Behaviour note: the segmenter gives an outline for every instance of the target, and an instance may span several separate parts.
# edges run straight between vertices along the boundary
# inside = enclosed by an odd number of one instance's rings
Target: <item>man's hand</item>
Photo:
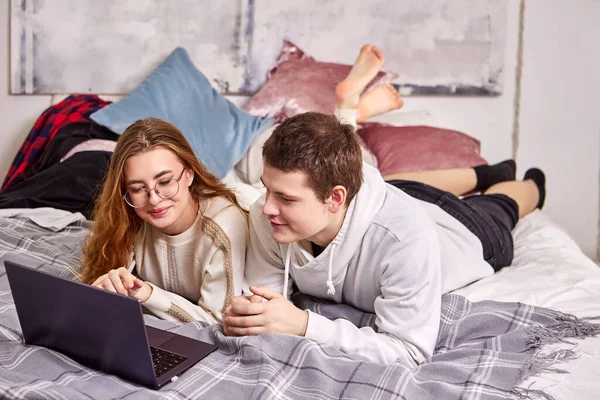
[[[227,317],[233,317],[242,316],[241,314],[237,314],[232,310],[236,310],[243,309],[247,304],[254,303],[261,303],[263,299],[262,297],[256,295],[250,296],[245,296],[241,295],[232,297],[228,305],[223,312],[223,331],[225,335],[236,336],[234,333],[229,332],[229,326],[227,323]]]
[[[92,285],[93,286],[106,290],[136,298],[143,303],[149,298],[152,292],[152,287],[147,283],[137,278],[125,268],[122,267],[117,269],[112,270],[98,278]]]
[[[264,333],[276,333],[291,334],[301,336],[305,336],[308,320],[308,312],[299,309],[281,295],[265,287],[251,287],[250,289],[254,295],[249,297],[239,296],[232,298],[229,306],[225,309],[223,323],[224,333],[231,336],[258,335]],[[268,300],[263,303],[262,298]]]

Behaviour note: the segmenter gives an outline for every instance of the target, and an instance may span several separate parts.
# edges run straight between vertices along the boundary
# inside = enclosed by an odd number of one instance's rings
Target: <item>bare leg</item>
[[[337,99],[337,105],[338,109],[357,109],[360,95],[372,79],[376,76],[384,62],[383,52],[375,46],[369,45],[364,45],[361,49],[359,55],[348,76],[341,82],[337,85],[335,90]]]
[[[537,207],[540,197],[540,193],[538,187],[534,181],[530,179],[520,181],[510,181],[498,183],[490,187],[484,194],[504,194],[516,201],[519,208],[519,218],[522,218],[533,211]]]
[[[460,169],[435,170],[397,173],[384,176],[384,180],[409,180],[423,183],[451,193],[458,196],[474,191],[477,183],[477,179],[476,174],[473,168],[458,168]]]
[[[399,92],[390,84],[384,84],[366,92],[360,96],[358,107],[359,111],[359,115],[357,118],[357,122],[362,122],[368,118],[382,113],[401,108],[404,104]]]
[[[396,173],[384,176],[385,181],[397,179],[417,181],[451,193],[458,196],[473,192],[481,192],[500,182],[509,181],[514,181],[516,168],[514,161],[509,159],[492,165],[485,164],[470,168],[460,168],[441,170],[433,170]]]

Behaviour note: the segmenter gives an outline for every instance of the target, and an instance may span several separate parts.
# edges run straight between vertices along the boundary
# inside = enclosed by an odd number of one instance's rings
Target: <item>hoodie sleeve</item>
[[[264,204],[264,195],[250,207],[249,220],[249,242],[246,254],[246,260],[245,273],[246,283],[251,286],[264,286],[281,294],[283,293],[285,273],[284,266],[284,261],[282,257],[280,245],[272,238],[272,228],[269,221],[262,213],[262,207]]]
[[[310,312],[305,336],[323,344],[331,346],[351,355],[360,355],[373,362],[389,364],[397,360],[406,366],[414,367],[432,355],[438,334],[441,308],[440,259],[438,235],[434,229],[427,229],[415,233],[401,241],[389,234],[380,243],[377,249],[372,249],[374,255],[383,254],[372,258],[378,260],[379,265],[373,265],[373,270],[378,276],[378,283],[381,287],[381,293],[374,301],[374,310],[376,315],[375,328],[367,327],[359,328],[345,319],[330,320],[320,315]]]

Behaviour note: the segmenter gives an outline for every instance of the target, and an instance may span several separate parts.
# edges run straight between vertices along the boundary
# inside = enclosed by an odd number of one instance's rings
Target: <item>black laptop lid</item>
[[[51,348],[67,355],[82,364],[98,370],[117,375],[146,386],[156,386],[156,382],[140,303],[136,299],[106,291],[16,264],[5,260],[5,265],[21,327],[26,343]]]

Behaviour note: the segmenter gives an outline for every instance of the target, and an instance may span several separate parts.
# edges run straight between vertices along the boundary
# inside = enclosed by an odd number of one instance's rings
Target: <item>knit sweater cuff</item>
[[[147,300],[142,305],[154,313],[165,313],[170,308],[171,304],[170,298],[166,295],[165,291],[155,285],[151,283],[147,282],[153,289],[151,294]]]

